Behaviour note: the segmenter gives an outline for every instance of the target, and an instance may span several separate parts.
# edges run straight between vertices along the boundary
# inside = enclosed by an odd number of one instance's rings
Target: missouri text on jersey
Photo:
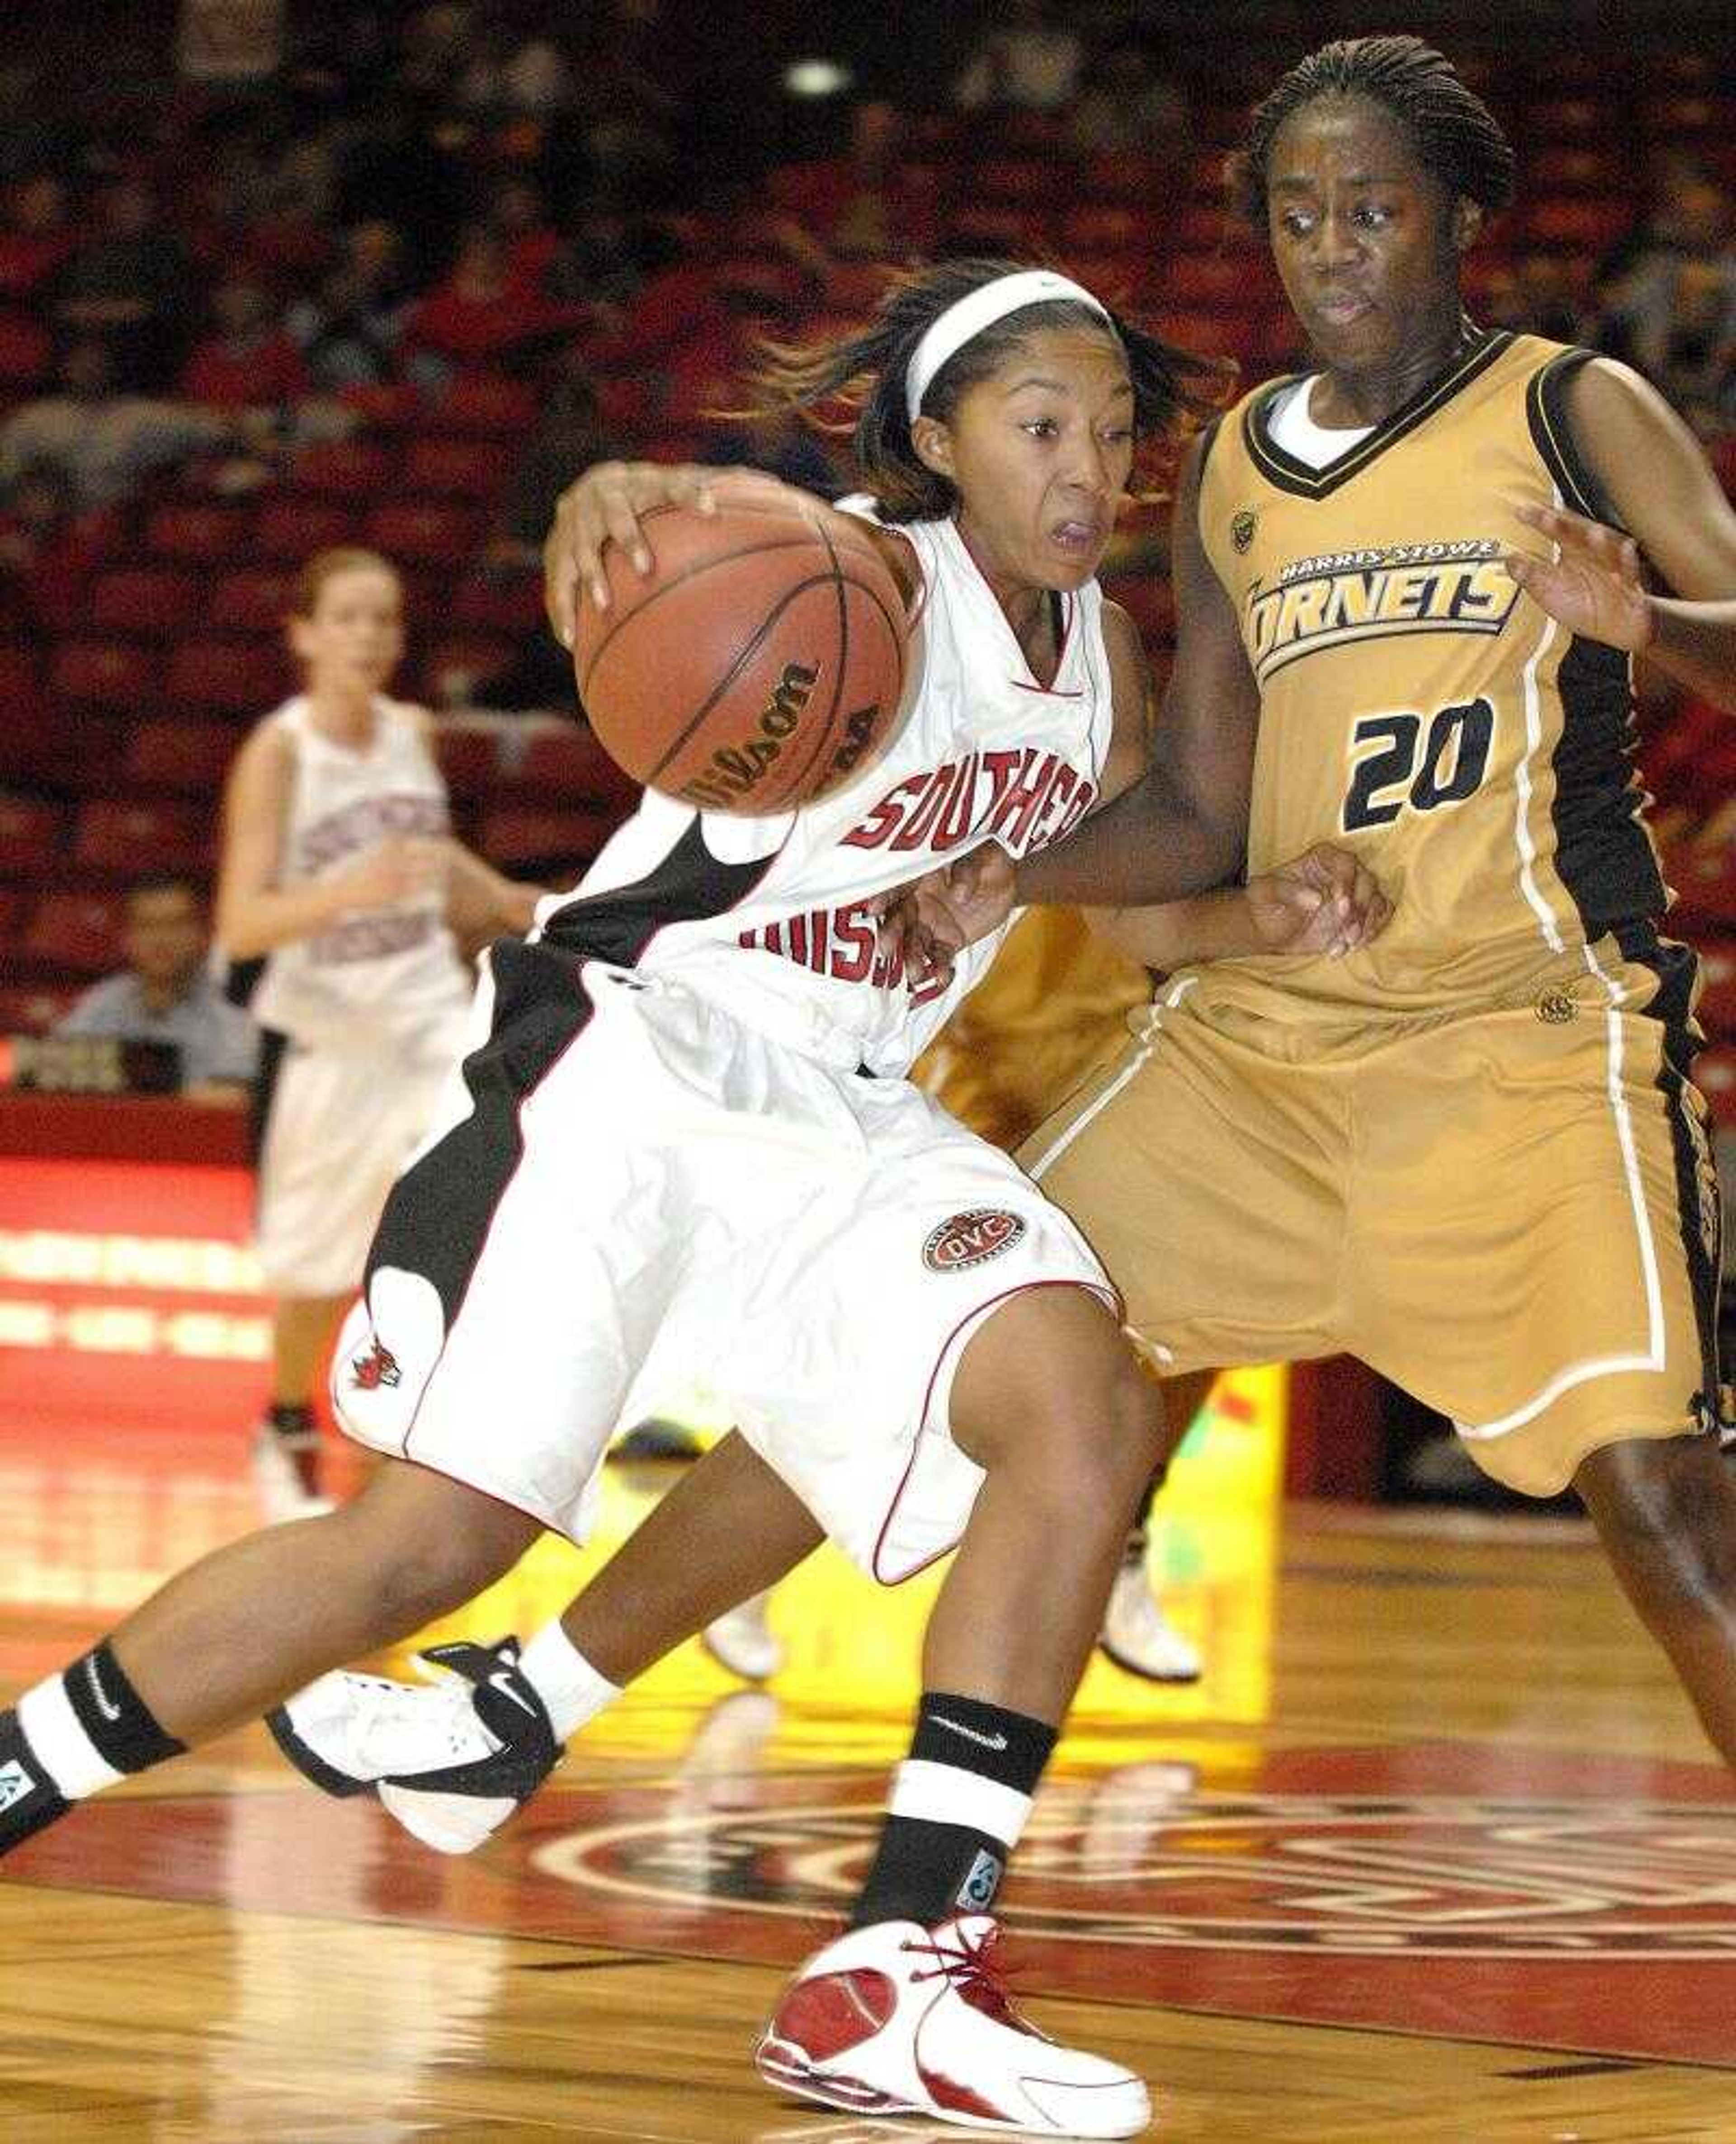
[[[1319,650],[1392,635],[1438,633],[1499,634],[1517,598],[1518,589],[1501,563],[1501,545],[1494,538],[1472,538],[1355,550],[1299,559],[1286,564],[1270,589],[1256,582],[1248,592],[1247,636],[1256,673],[1262,681],[1295,660]]]

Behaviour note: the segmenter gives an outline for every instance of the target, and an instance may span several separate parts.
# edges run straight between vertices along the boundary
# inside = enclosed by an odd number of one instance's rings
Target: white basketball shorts
[[[510,940],[493,950],[493,1030],[451,1089],[454,1108],[392,1189],[369,1260],[365,1291],[341,1333],[332,1379],[339,1420],[364,1445],[443,1472],[582,1539],[591,1484],[617,1429],[669,1408],[700,1382],[857,1564],[885,1583],[900,1581],[956,1543],[982,1477],[948,1434],[950,1387],[966,1340],[997,1306],[1034,1286],[1083,1285],[1118,1315],[1118,1299],[1084,1238],[1004,1154],[970,1134],[905,1080],[880,1081],[792,1051],[675,982]]]
[[[456,1017],[446,1012],[414,1042],[383,1040],[365,1052],[288,1045],[279,1066],[267,1105],[256,1191],[255,1248],[266,1283],[279,1294],[303,1298],[345,1296],[361,1284],[370,1243],[392,1185],[434,1117],[444,1085],[462,1053],[468,1025],[462,1007]]]

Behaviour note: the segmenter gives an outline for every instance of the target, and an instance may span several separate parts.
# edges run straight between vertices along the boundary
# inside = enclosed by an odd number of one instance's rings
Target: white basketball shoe
[[[1149,1680],[1168,1683],[1189,1683],[1199,1680],[1203,1666],[1198,1650],[1170,1622],[1152,1591],[1143,1566],[1128,1564],[1118,1571],[1107,1606],[1099,1645],[1109,1659],[1124,1670]]]
[[[864,2116],[916,2114],[963,2127],[1081,2139],[1125,2138],[1143,2132],[1152,2116],[1144,2082],[1117,2063],[1052,2042],[1015,2011],[996,1960],[999,1926],[988,1915],[969,1915],[925,1929],[914,1922],[881,1923],[852,1930],[810,1958],[783,1994],[756,2051],[756,2067],[768,2082],[801,2097]]]
[[[266,1724],[286,1758],[321,1790],[340,1798],[372,1793],[404,1829],[437,1851],[454,1854],[474,1851],[534,1793],[563,1755],[539,1695],[518,1669],[518,1641],[509,1638],[490,1648],[462,1641],[434,1647],[416,1657],[440,1675],[432,1687],[342,1671],[320,1677],[270,1715]]]

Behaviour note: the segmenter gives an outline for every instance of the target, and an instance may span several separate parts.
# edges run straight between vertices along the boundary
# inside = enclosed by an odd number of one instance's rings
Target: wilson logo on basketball
[[[395,1357],[375,1338],[369,1353],[353,1359],[351,1365],[352,1382],[356,1390],[369,1391],[398,1387],[401,1381],[401,1371]]]
[[[955,1272],[982,1264],[1009,1249],[1026,1233],[1026,1222],[1011,1212],[998,1209],[974,1209],[951,1216],[929,1235],[923,1246],[922,1263],[936,1273]]]
[[[708,768],[680,791],[685,800],[722,806],[753,790],[767,768],[779,756],[782,742],[796,729],[819,675],[819,668],[791,662],[785,665],[772,697],[758,717],[757,734],[739,747],[722,747],[714,752]]]

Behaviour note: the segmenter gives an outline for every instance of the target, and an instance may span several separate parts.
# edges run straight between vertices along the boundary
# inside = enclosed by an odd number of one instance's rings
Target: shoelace
[[[1014,2009],[1001,1943],[1000,1931],[996,1927],[981,1944],[953,1946],[930,1939],[920,1942],[906,1940],[899,1946],[902,1951],[925,1953],[936,1960],[935,1968],[912,1974],[913,1983],[945,1977],[962,1998],[982,2012],[1021,2030],[1029,2030]]]

